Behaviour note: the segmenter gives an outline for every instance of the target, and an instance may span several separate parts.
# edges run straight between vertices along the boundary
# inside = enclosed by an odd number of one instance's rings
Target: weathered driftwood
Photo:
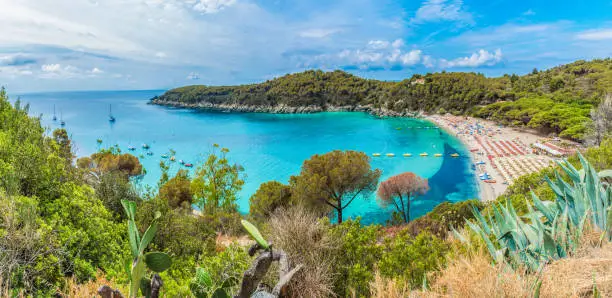
[[[262,298],[273,297],[278,297],[284,292],[286,287],[293,276],[297,272],[302,268],[301,264],[290,270],[289,258],[284,251],[270,248],[269,250],[263,250],[253,262],[251,266],[244,274],[239,293],[233,297],[238,298],[260,297]],[[269,270],[272,262],[279,262],[279,280],[270,293],[261,285],[261,281]],[[249,255],[252,256],[263,248],[256,243],[249,250]]]

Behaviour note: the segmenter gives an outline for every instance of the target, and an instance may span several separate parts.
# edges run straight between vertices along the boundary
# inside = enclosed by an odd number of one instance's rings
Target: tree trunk
[[[409,223],[410,221],[410,211],[411,203],[410,201],[411,195],[409,195],[406,202],[406,215],[405,213],[406,219],[406,223]]]
[[[406,213],[406,209],[404,205],[403,198],[400,193],[399,197],[402,208],[401,212],[405,223],[408,223],[408,217]]]
[[[342,222],[342,216],[343,218],[342,212],[342,208],[338,208],[337,210],[338,218],[338,224],[341,224]]]

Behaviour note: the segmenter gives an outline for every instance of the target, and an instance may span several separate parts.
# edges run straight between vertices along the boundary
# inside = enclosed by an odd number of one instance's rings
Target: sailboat
[[[65,122],[63,119],[61,110],[60,113],[60,124],[63,128],[64,127],[66,123]]]
[[[55,121],[57,120],[56,113],[56,109],[54,104],[54,111],[52,120]]]
[[[114,116],[112,114],[112,105],[109,105],[109,121],[111,122],[115,122],[116,120]]]

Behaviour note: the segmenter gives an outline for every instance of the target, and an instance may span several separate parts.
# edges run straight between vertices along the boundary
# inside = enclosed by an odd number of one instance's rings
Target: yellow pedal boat
[[[433,155],[436,157],[442,157],[443,155],[444,154],[437,153]]]
[[[390,157],[394,157],[396,155],[393,153],[387,153],[386,156]]]
[[[404,153],[403,156],[406,157],[410,157],[413,155],[409,153]]]
[[[421,153],[420,156],[424,156],[422,157],[427,156],[428,156],[428,153]]]
[[[373,153],[372,156],[377,157],[381,156],[381,154],[379,153]]]
[[[461,156],[457,153],[454,153],[449,156],[453,157],[457,157]]]

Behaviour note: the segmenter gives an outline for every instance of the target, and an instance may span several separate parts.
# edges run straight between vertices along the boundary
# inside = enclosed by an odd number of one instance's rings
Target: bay
[[[478,197],[478,188],[466,149],[460,141],[428,121],[408,118],[379,118],[365,113],[349,112],[335,112],[311,114],[277,114],[206,112],[149,105],[148,100],[153,96],[163,94],[163,90],[143,91],[102,91],[35,93],[18,95],[21,101],[30,105],[30,115],[41,117],[41,124],[50,131],[60,127],[59,120],[64,120],[78,156],[90,155],[103,147],[117,145],[126,153],[129,144],[138,148],[132,153],[140,157],[147,173],[139,183],[152,186],[156,185],[160,175],[159,163],[162,155],[172,149],[176,151],[176,158],[195,165],[202,162],[215,143],[230,150],[229,159],[243,166],[246,174],[245,184],[237,202],[242,213],[248,213],[248,200],[261,183],[272,180],[288,183],[289,177],[298,174],[302,163],[314,154],[321,154],[334,150],[359,150],[367,154],[382,153],[382,157],[372,157],[372,167],[383,170],[382,180],[408,170],[429,179],[430,191],[412,204],[412,218],[422,215],[443,201],[458,201]],[[384,223],[391,213],[379,206],[374,195],[367,198],[355,200],[346,210],[344,218],[361,216],[364,223]],[[145,143],[150,145],[153,155],[149,157],[141,147]],[[171,173],[175,172],[182,166],[177,162],[171,164]],[[108,121],[110,105],[116,121],[112,123]],[[54,105],[58,121],[52,121]],[[454,152],[461,154],[459,158],[449,157]],[[403,157],[402,153],[411,153],[413,157]],[[421,152],[427,152],[430,156],[420,157]],[[385,153],[394,153],[396,157],[387,157]],[[441,153],[444,157],[434,157],[434,153]],[[100,146],[97,139],[103,140]]]

